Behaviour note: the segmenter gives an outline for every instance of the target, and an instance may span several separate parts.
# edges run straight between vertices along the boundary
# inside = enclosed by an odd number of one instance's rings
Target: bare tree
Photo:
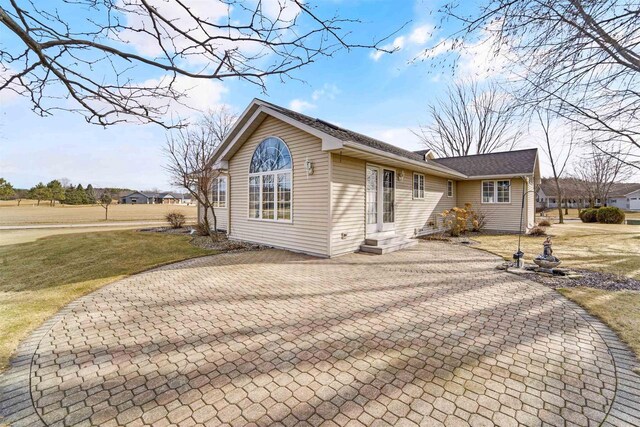
[[[211,160],[216,149],[232,128],[237,118],[226,105],[210,111],[203,116],[198,123],[189,127],[175,130],[167,139],[165,150],[169,162],[165,167],[170,174],[173,185],[180,186],[189,192],[193,198],[202,206],[204,213],[202,221],[208,231],[211,238],[215,240],[217,236],[217,218],[212,197],[212,186],[221,173],[219,169],[214,169],[211,164]],[[209,213],[213,221],[212,225],[209,221]]]
[[[568,163],[573,154],[574,144],[574,134],[571,133],[567,142],[562,138],[558,138],[552,141],[551,130],[551,113],[547,110],[542,111],[536,110],[540,126],[544,135],[543,151],[544,151],[551,164],[558,202],[557,204],[560,224],[564,224],[564,217],[562,207],[562,201],[564,200],[566,210],[568,208],[566,196],[560,184],[560,180],[564,173]]]
[[[631,170],[620,151],[616,148],[610,147],[604,149],[606,152],[600,151],[603,147],[597,148],[594,146],[589,154],[581,159],[576,165],[574,175],[579,179],[582,186],[590,201],[590,206],[593,207],[597,200],[606,204],[613,184],[628,179],[631,175]],[[616,157],[606,153],[609,152],[616,152]]]
[[[369,43],[353,42],[351,28],[360,21],[337,16],[321,16],[310,3],[300,0],[215,0],[197,3],[178,0],[64,0],[60,2],[38,2],[30,0],[11,0],[0,6],[0,25],[7,33],[0,48],[0,90],[13,91],[28,98],[35,112],[44,116],[59,110],[70,110],[82,113],[88,122],[105,126],[133,118],[143,122],[154,122],[166,125],[162,118],[171,101],[181,102],[185,96],[184,80],[240,78],[264,88],[268,76],[290,77],[292,72],[323,57],[330,57],[342,49],[362,48],[389,51],[379,47],[391,35]],[[142,72],[159,77],[142,82],[138,80]]]
[[[481,154],[512,149],[517,143],[522,133],[518,123],[516,111],[505,93],[501,92],[497,85],[490,82],[483,91],[475,81],[453,83],[448,89],[445,97],[438,100],[428,108],[431,124],[424,126],[420,126],[419,132],[414,132],[428,148],[432,149],[439,157],[463,156],[473,154]]]
[[[113,197],[115,193],[116,192],[111,189],[107,188],[105,188],[99,198],[97,198],[97,201],[104,210],[105,208],[105,221],[109,220],[108,219],[108,212],[109,208],[113,201]]]
[[[609,146],[621,146],[625,163],[640,169],[640,2],[636,0],[482,0],[478,7],[460,9],[461,2],[451,1],[440,8],[440,14],[453,30],[443,42],[424,53],[422,57],[438,58],[432,64],[457,64],[469,46],[477,46],[484,43],[495,56],[505,60],[508,68],[503,69],[516,84],[512,87],[520,102],[530,106],[548,104],[559,115],[575,122],[589,137]],[[441,57],[443,50],[450,53]],[[451,63],[446,58],[453,56]]]

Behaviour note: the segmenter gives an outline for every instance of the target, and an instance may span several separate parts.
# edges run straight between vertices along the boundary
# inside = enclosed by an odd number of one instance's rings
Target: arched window
[[[249,218],[277,221],[291,221],[292,217],[291,203],[292,199],[292,161],[289,149],[281,139],[274,137],[268,137],[257,146],[252,157],[249,172]]]

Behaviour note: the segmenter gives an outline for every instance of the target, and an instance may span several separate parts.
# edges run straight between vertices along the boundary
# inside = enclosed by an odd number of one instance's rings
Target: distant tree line
[[[16,189],[5,178],[0,178],[0,200],[17,200],[19,206],[23,199],[36,200],[38,206],[43,202],[47,202],[52,206],[57,202],[61,204],[72,205],[95,204],[101,202],[105,194],[111,197],[116,197],[120,191],[128,191],[127,189],[111,188],[94,189],[93,185],[89,183],[85,189],[81,183],[75,186],[69,183],[62,184],[66,179],[59,180],[55,179],[45,184],[41,182],[37,184],[29,189]]]

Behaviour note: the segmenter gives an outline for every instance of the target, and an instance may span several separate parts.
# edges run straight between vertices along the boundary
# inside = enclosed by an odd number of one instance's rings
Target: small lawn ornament
[[[541,269],[548,270],[545,272],[553,273],[553,268],[557,267],[561,262],[557,257],[553,256],[552,243],[551,238],[547,237],[543,243],[543,254],[539,255],[534,259],[534,263],[538,265]]]

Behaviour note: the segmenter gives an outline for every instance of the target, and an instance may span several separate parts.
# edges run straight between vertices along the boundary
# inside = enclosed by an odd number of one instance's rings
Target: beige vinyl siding
[[[329,176],[329,155],[321,151],[321,140],[273,117],[267,117],[229,161],[229,173],[231,177],[229,188],[231,218],[229,234],[230,238],[284,248],[316,255],[328,256]],[[255,149],[259,143],[269,136],[278,137],[286,143],[291,153],[292,161],[292,222],[254,220],[248,218],[248,177],[249,165]],[[304,167],[306,158],[313,163],[314,173],[308,177]]]
[[[332,223],[331,242],[331,254],[334,256],[358,250],[365,238],[365,161],[357,159],[338,155],[332,155],[332,180],[331,184],[332,204],[331,219]],[[342,233],[347,233],[343,239]]]
[[[217,230],[228,231],[228,208],[214,207],[215,212],[217,221]],[[202,207],[198,204],[198,216],[199,222],[202,222],[203,216],[204,215]],[[213,227],[213,216],[209,210],[207,210],[208,217],[210,225]]]
[[[518,232],[520,225],[520,213],[523,190],[523,180],[520,178],[511,178],[511,192],[510,203],[501,203],[485,204],[481,203],[482,185],[481,187],[482,180],[459,181],[457,184],[458,195],[457,200],[459,206],[463,206],[466,203],[471,203],[473,208],[482,212],[486,215],[486,230],[493,230]],[[528,220],[526,216],[522,219],[525,227]]]
[[[217,227],[218,231],[228,231],[228,207],[229,195],[227,190],[227,207],[214,207],[217,223]],[[204,215],[204,209],[198,202],[198,222],[202,222]],[[209,209],[207,210],[207,214],[211,227],[213,227],[213,216]],[[229,181],[229,177],[223,173],[218,176],[227,176],[227,184]],[[211,197],[211,194],[208,196]]]
[[[440,213],[445,210],[456,206],[456,183],[454,180],[453,189],[453,197],[447,197],[447,179],[431,175],[425,174],[425,199],[413,199],[413,177],[414,171],[408,170],[403,170],[405,178],[401,181],[397,181],[396,196],[396,200],[395,204],[396,208],[395,229],[397,234],[407,237],[413,237],[417,231],[429,226],[432,221],[434,225],[441,225]],[[395,172],[399,174],[401,170],[399,169]]]
[[[332,256],[357,251],[365,238],[365,190],[366,162],[362,160],[338,155],[332,155],[332,213],[331,252]],[[425,199],[413,199],[413,171],[405,168],[403,181],[396,180],[395,219],[395,233],[408,237],[413,237],[416,231],[426,227],[430,221],[436,220],[439,213],[454,206],[456,202],[456,185],[454,181],[454,192],[453,197],[447,197],[447,179],[425,174]],[[390,168],[399,174],[402,169]],[[341,233],[346,233],[344,239]]]

